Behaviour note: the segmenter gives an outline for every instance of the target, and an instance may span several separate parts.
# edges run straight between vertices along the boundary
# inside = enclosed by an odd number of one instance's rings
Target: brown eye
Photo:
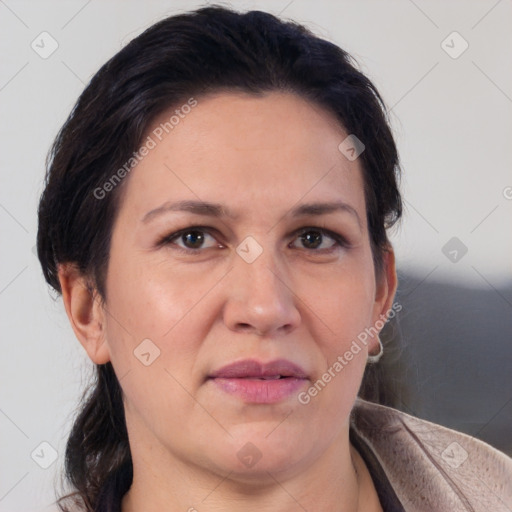
[[[184,233],[180,235],[181,240],[186,247],[192,249],[199,249],[204,242],[204,234],[200,231],[195,230],[193,231],[189,231]]]
[[[336,238],[342,238],[331,234],[323,230],[315,229],[303,229],[298,235],[298,239],[300,242],[300,248],[314,250],[318,249],[323,250],[328,250],[337,245],[344,245]]]
[[[310,231],[309,232],[303,233],[301,237],[302,242],[305,247],[310,249],[319,247],[322,243],[323,239],[323,235],[320,232]]]
[[[198,252],[202,249],[207,249],[213,247],[220,247],[221,244],[205,229],[196,227],[192,228],[191,227],[172,233],[164,237],[158,244],[158,246],[169,246],[172,248],[184,251],[194,252]]]

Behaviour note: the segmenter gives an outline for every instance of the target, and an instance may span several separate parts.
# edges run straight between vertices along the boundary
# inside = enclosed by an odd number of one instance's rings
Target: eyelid
[[[157,247],[161,247],[171,243],[176,239],[178,239],[182,234],[187,233],[193,231],[199,231],[208,234],[214,238],[216,238],[219,236],[219,232],[214,228],[208,226],[196,225],[191,225],[182,229],[175,231],[160,238],[156,245]],[[196,249],[192,249],[176,245],[176,248],[185,252],[196,253],[200,250]],[[215,237],[213,233],[217,233]],[[222,244],[219,242],[220,246]]]
[[[312,252],[319,252],[332,250],[337,247],[348,248],[350,244],[346,237],[336,232],[320,226],[309,225],[297,229],[291,233],[292,241],[299,236],[310,231],[317,231],[330,238],[336,243],[330,248],[322,250],[318,250],[303,248],[304,250]],[[171,243],[185,233],[193,231],[199,231],[208,234],[216,239],[219,237],[220,233],[217,229],[209,226],[199,225],[191,225],[182,229],[175,231],[160,238],[156,245],[159,248]],[[175,249],[187,253],[194,253],[198,254],[202,248],[194,249],[183,247],[175,244]],[[223,244],[217,240],[218,244],[222,246],[225,244]]]
[[[323,236],[327,236],[336,242],[335,246],[333,246],[333,249],[336,245],[347,248],[351,245],[345,236],[341,235],[341,234],[326,228],[317,226],[306,226],[300,228],[293,233],[293,237],[312,231],[316,231],[321,232]],[[313,251],[311,252],[322,252],[320,251]]]

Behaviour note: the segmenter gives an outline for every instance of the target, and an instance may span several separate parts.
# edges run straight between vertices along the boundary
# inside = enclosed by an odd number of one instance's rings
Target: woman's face
[[[240,476],[299,471],[321,457],[335,441],[347,435],[348,417],[359,388],[368,352],[377,352],[377,340],[369,338],[358,353],[350,347],[360,334],[376,323],[389,308],[395,290],[393,258],[389,255],[389,270],[376,282],[366,219],[362,172],[359,159],[350,160],[337,148],[347,135],[332,116],[318,107],[294,95],[274,92],[261,97],[226,93],[203,98],[166,133],[162,126],[174,113],[174,109],[157,119],[148,134],[156,144],[129,175],[113,230],[106,286],[105,349],[122,386],[132,454],[148,463],[175,461],[225,474],[229,470]],[[226,365],[249,359],[263,364],[282,359],[301,367],[305,375],[272,380],[255,379],[256,367],[241,367],[251,376],[235,378],[209,378]],[[331,377],[315,396],[306,393],[331,367]],[[269,369],[269,373],[294,374],[287,366]],[[346,363],[339,372],[332,369],[341,356]],[[351,349],[353,358],[343,357]]]

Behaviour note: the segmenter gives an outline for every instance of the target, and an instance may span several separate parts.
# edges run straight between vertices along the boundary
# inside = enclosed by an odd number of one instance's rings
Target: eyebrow
[[[355,208],[348,204],[340,201],[335,202],[321,203],[309,203],[303,204],[292,210],[289,214],[293,217],[306,216],[304,215],[317,216],[342,211],[349,213],[355,217],[361,227],[361,221],[358,213]]]
[[[191,200],[178,201],[180,202],[171,203],[167,202],[160,206],[146,213],[142,219],[142,222],[146,223],[158,216],[169,211],[183,212],[187,212],[195,214],[216,217],[225,217],[236,218],[237,216],[230,212],[227,208],[220,204],[208,202]]]
[[[219,218],[227,217],[233,219],[239,218],[239,216],[221,204],[202,201],[187,200],[172,203],[167,202],[156,208],[146,213],[141,220],[144,224],[160,215],[170,211],[183,212],[187,212],[199,215],[209,216]],[[348,204],[340,201],[333,202],[319,202],[302,204],[294,208],[283,217],[318,216],[333,213],[339,211],[343,211],[348,213],[355,217],[360,227],[362,227],[361,219],[355,208]]]

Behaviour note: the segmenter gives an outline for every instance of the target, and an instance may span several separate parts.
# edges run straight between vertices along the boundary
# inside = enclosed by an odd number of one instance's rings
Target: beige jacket
[[[485,443],[470,436],[406,414],[391,408],[367,402],[358,398],[352,413],[352,427],[371,449],[383,468],[392,487],[407,512],[512,512],[512,459]]]

